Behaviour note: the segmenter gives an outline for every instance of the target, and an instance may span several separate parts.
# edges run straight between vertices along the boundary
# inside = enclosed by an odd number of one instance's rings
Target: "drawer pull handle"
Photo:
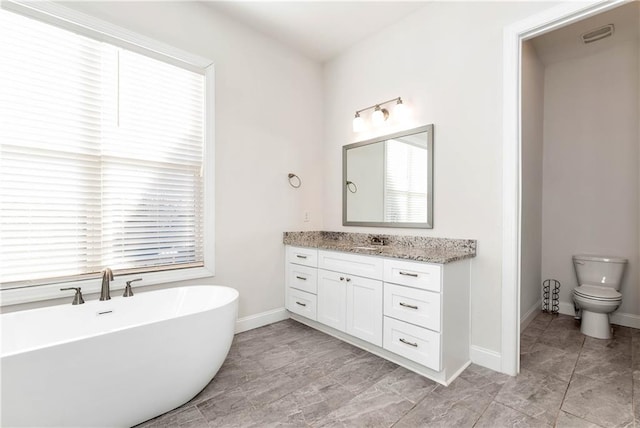
[[[404,307],[417,310],[418,308],[418,306],[409,304],[403,302],[399,302],[399,305]]]
[[[306,281],[307,279],[306,277],[296,276],[297,279]]]
[[[399,271],[399,274],[404,276],[408,276],[417,278],[419,274],[407,272],[401,271]]]
[[[302,259],[307,259],[307,256],[303,255],[301,255],[297,254],[296,257]]]
[[[301,306],[306,307],[307,305],[303,303],[296,301],[296,304]]]
[[[413,347],[418,347],[418,345],[417,343],[413,343],[408,341],[403,338],[400,338],[399,341],[405,344],[409,345]]]

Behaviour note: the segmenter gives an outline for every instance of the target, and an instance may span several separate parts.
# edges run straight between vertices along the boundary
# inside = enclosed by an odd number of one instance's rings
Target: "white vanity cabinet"
[[[449,384],[470,363],[469,288],[470,261],[466,259],[442,264],[418,262],[389,257],[373,256],[310,248],[287,246],[287,309],[293,313],[292,318],[367,350],[445,385]]]
[[[383,320],[382,311],[383,292],[382,275],[382,260],[377,258],[326,251],[320,250],[318,256],[317,321],[377,346],[382,346],[382,324]],[[368,278],[359,275],[368,275]]]

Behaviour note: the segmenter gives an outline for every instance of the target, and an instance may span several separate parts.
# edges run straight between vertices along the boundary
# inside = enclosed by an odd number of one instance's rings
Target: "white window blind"
[[[0,283],[5,287],[22,286],[94,275],[106,266],[121,272],[140,272],[203,266],[203,191],[204,103],[205,80],[204,75],[0,9]]]
[[[386,140],[385,149],[385,208],[385,221],[392,222],[406,222],[423,223],[427,221],[427,197],[428,151],[425,147],[396,139]]]

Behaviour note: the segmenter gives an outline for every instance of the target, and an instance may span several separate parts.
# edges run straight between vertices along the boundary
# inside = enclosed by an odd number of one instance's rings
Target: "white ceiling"
[[[616,8],[542,35],[531,40],[542,63],[546,65],[556,62],[592,54],[600,50],[610,48],[613,44],[640,38],[640,2],[635,1]],[[614,24],[614,34],[607,38],[588,44],[582,43],[580,36],[584,33],[608,24]]]
[[[323,63],[359,41],[400,20],[415,11],[425,6],[425,2],[417,1],[308,1],[204,1],[208,6],[271,37],[292,48],[309,58]]]

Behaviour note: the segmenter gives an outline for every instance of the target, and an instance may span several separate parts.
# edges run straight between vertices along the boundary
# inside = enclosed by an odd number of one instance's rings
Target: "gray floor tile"
[[[434,389],[433,394],[438,396],[445,400],[463,405],[472,410],[478,415],[482,414],[501,389],[504,383],[488,382],[478,382],[476,378],[474,383],[462,377],[458,377],[448,386],[439,385]]]
[[[382,377],[377,383],[377,385],[387,388],[411,402],[415,404],[423,398],[427,394],[432,391],[437,387],[437,383],[402,367],[399,367],[390,373]]]
[[[324,418],[336,409],[349,403],[356,395],[329,377],[325,377],[316,380],[301,388],[291,393],[290,397],[295,400],[296,406],[302,413],[306,422],[310,424],[316,423]]]
[[[600,428],[600,425],[595,424],[561,410],[558,416],[555,427],[558,428]]]
[[[539,312],[532,322],[527,326],[527,328],[531,327],[545,330],[556,316],[548,313]]]
[[[559,348],[546,345],[543,343],[537,343],[528,350],[521,350],[520,368],[523,369],[554,376],[567,381],[570,380],[577,362],[579,353],[564,350]]]
[[[460,378],[468,381],[473,385],[481,388],[487,385],[493,384],[502,385],[510,379],[510,376],[505,374],[494,371],[476,364],[472,364],[460,374]]]
[[[209,421],[213,420],[219,417],[242,411],[253,407],[247,398],[245,392],[239,388],[232,391],[226,391],[198,404],[197,407],[201,414]]]
[[[622,376],[627,376],[630,380],[632,373],[632,362],[630,344],[627,352],[627,347],[611,348],[604,346],[593,348],[584,347],[576,364],[575,373],[593,378],[604,379],[616,379]]]
[[[562,406],[562,410],[596,424],[606,427],[621,427],[633,425],[632,395],[632,379],[627,376],[621,376],[617,378],[597,379],[575,374],[572,379]]]
[[[308,381],[303,378],[293,378],[281,371],[272,371],[257,379],[241,386],[244,395],[249,402],[255,407],[260,407],[266,405],[275,401],[297,389],[303,387]]]
[[[428,395],[396,423],[395,428],[438,427],[472,427],[478,420],[481,414],[465,406],[461,403],[443,396],[434,391]]]
[[[579,330],[579,321],[574,319],[574,317],[562,314],[557,314],[559,315],[554,316],[549,324],[546,329],[546,331],[563,331],[567,330],[572,331]]]
[[[563,329],[560,328],[556,329],[548,329],[538,338],[538,342],[550,346],[555,347],[568,352],[577,353],[582,349],[585,337],[578,329]]]
[[[531,350],[538,342],[538,337],[522,336],[521,335],[520,344],[520,353],[527,352]]]
[[[526,370],[521,370],[520,374],[516,377],[511,378],[503,387],[498,394],[495,399],[498,402],[549,424],[553,424],[560,408],[563,398],[568,386],[568,382],[555,377]]]
[[[390,427],[412,408],[415,404],[396,393],[386,386],[384,382],[378,382],[371,386],[344,405],[339,407],[324,418],[313,424],[315,426],[331,426],[337,422],[342,425],[351,426],[382,427]]]
[[[543,421],[533,418],[530,416],[514,409],[508,407],[493,401],[474,426],[477,428],[485,428],[508,427],[518,428],[533,427],[550,427],[551,425]]]
[[[356,358],[350,361],[337,370],[330,374],[332,378],[355,394],[361,393],[383,376],[390,373],[398,367],[398,366],[386,360],[372,354],[367,353]]]

